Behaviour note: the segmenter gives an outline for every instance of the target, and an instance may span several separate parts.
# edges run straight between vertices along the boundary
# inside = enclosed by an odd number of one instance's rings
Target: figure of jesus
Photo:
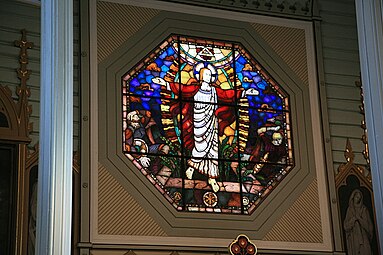
[[[208,66],[200,68],[196,76],[199,81],[194,84],[184,85],[180,85],[177,83],[169,83],[159,77],[153,78],[153,82],[162,86],[176,94],[181,90],[182,96],[186,98],[194,98],[192,118],[193,122],[194,144],[191,157],[188,161],[188,167],[185,174],[188,179],[192,179],[195,169],[208,177],[208,183],[214,192],[218,192],[220,187],[216,180],[219,176],[218,159],[219,123],[217,113],[221,110],[218,108],[225,108],[217,105],[218,102],[229,103],[233,103],[235,99],[249,95],[258,95],[259,93],[256,89],[252,88],[245,91],[229,89],[225,90],[212,85],[216,78],[211,73],[216,71],[210,63]],[[231,123],[225,124],[230,125]]]

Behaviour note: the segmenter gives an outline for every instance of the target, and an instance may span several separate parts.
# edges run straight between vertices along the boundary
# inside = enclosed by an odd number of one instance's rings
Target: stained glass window
[[[189,211],[236,214],[251,214],[289,172],[294,163],[291,136],[289,100],[288,95],[250,54],[242,45],[238,43],[173,35],[164,41],[122,77],[123,112],[123,152],[156,189],[179,211]]]

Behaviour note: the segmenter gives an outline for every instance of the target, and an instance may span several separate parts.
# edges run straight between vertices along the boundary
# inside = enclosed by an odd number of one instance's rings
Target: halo
[[[206,68],[210,70],[212,75],[212,81],[210,82],[215,82],[217,79],[217,71],[215,67],[211,64],[208,62],[200,62],[196,64],[194,68],[194,77],[198,80],[200,80],[199,74],[201,69],[204,68]]]

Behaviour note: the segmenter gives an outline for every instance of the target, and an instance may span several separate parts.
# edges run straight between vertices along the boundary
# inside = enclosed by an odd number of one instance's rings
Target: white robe
[[[209,176],[209,178],[216,178],[219,176],[218,161],[218,119],[214,112],[217,108],[217,94],[215,88],[212,86],[210,91],[202,90],[200,89],[194,96],[194,113],[193,117],[194,129],[194,147],[192,151],[192,158],[188,162],[189,165],[203,174]],[[205,103],[199,103],[201,102],[207,102]]]

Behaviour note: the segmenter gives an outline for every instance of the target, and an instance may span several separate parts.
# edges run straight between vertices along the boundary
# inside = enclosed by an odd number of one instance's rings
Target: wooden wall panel
[[[148,8],[134,7],[122,4],[115,4],[99,1],[97,4],[97,17],[98,21],[97,25],[98,35],[98,62],[100,62],[108,56],[139,30],[161,11]]]
[[[327,104],[329,119],[330,133],[334,166],[335,172],[340,163],[344,163],[344,158],[343,154],[346,142],[346,137],[352,138],[352,145],[355,149],[356,163],[361,164],[367,164],[362,155],[363,145],[361,139],[363,131],[360,125],[363,117],[360,113],[359,108],[361,104],[360,97],[360,89],[356,87],[355,82],[359,77],[360,70],[359,61],[355,8],[354,0],[344,0],[340,1],[324,0],[319,0],[320,15],[322,19],[321,26],[321,30],[325,76],[325,82],[327,97]]]
[[[105,167],[99,164],[98,181],[99,188],[98,193],[98,226],[99,234],[116,235],[127,235],[150,236],[168,236],[165,232],[136,201],[118,182],[108,171]]]
[[[308,78],[307,59],[306,48],[305,31],[302,29],[293,28],[277,26],[264,24],[255,23],[250,25],[254,26],[253,27],[263,38],[271,47],[285,62],[306,85],[308,84]]]
[[[271,230],[265,236],[262,240],[269,241],[301,242],[319,243],[323,242],[321,219],[319,201],[317,180],[314,180],[309,186],[278,221],[275,224]]]
[[[36,5],[24,3],[16,1],[10,1],[0,0],[0,84],[8,86],[11,90],[14,97],[16,88],[20,83],[15,70],[19,67],[19,48],[14,46],[14,41],[19,39],[21,34],[20,29],[27,29],[27,39],[34,44],[33,49],[28,50],[28,54],[29,60],[28,67],[32,72],[27,83],[31,90],[31,94],[29,101],[32,106],[32,111],[30,120],[33,124],[34,129],[30,136],[32,140],[31,145],[37,144],[39,137],[39,118],[40,86],[40,7]],[[79,44],[79,21],[78,0],[74,1],[74,96],[74,142],[73,147],[75,151],[79,149],[79,103]]]

